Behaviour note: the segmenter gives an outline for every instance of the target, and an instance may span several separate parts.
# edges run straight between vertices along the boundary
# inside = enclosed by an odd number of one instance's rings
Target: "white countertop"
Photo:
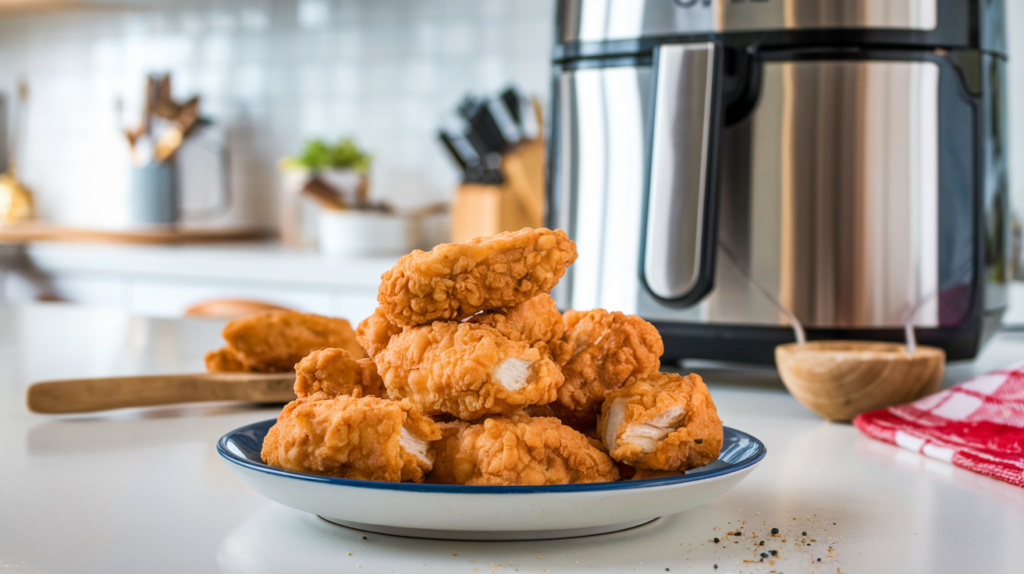
[[[51,417],[29,414],[23,406],[25,385],[43,379],[201,370],[203,352],[220,344],[218,321],[137,319],[118,312],[53,305],[0,308],[0,568],[15,572],[447,572],[695,572],[794,573],[798,572],[1013,573],[1024,571],[1024,490],[862,436],[850,425],[825,423],[793,401],[770,371],[693,367],[706,377],[724,423],[755,435],[768,446],[767,458],[741,485],[709,505],[620,533],[579,539],[507,543],[416,540],[352,531],[266,500],[248,488],[228,470],[215,451],[217,438],[238,426],[276,416],[277,410],[225,404],[132,410],[84,416]],[[947,384],[1017,361],[1024,352],[1024,334],[1004,333],[991,342],[978,362],[948,368]],[[773,526],[781,529],[784,538],[756,548],[750,535],[764,536]],[[722,547],[709,542],[738,527],[745,533]],[[768,547],[780,551],[774,563],[749,562]]]
[[[289,284],[305,287],[329,287],[333,288],[362,287],[376,290],[381,274],[392,267],[399,257],[344,257],[325,255],[313,249],[289,248],[275,242],[251,242],[232,244],[168,245],[128,245],[93,243],[33,242],[23,246],[28,259],[36,268],[47,273],[74,273],[127,275],[186,280],[193,279]]]

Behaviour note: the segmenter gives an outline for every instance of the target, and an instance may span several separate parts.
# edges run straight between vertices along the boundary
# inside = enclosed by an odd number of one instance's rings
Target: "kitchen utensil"
[[[1004,2],[997,0],[852,0],[839,9],[833,0],[637,2],[630,0],[563,0],[559,2],[549,159],[548,227],[566,229],[583,254],[553,293],[561,308],[608,308],[638,314],[658,326],[665,342],[664,361],[695,358],[772,363],[775,346],[793,340],[785,318],[748,286],[736,269],[721,264],[721,246],[728,247],[746,271],[804,323],[809,339],[902,339],[903,309],[933,293],[939,294],[915,315],[920,342],[945,349],[950,360],[973,358],[998,325],[1008,297],[1010,239]]]
[[[175,154],[181,146],[185,139],[199,123],[198,107],[199,99],[197,95],[181,106],[171,103],[166,105],[174,108],[164,107],[164,113],[175,113],[170,119],[172,124],[163,130],[157,141],[154,153],[155,160],[159,162],[165,162]],[[128,134],[130,139],[132,134]]]
[[[490,236],[500,232],[517,230],[523,227],[541,227],[544,220],[544,163],[545,143],[541,133],[536,139],[522,142],[509,150],[500,158],[505,177],[499,185],[483,185],[468,181],[457,188],[452,210],[452,241],[459,242],[482,236]],[[536,122],[540,123],[540,107],[538,103],[530,112],[537,115]]]
[[[304,195],[313,199],[324,208],[335,210],[342,210],[346,209],[347,205],[342,196],[334,187],[326,183],[320,177],[313,175],[306,183],[301,192]]]
[[[941,348],[918,345],[911,355],[904,344],[864,341],[811,341],[801,345],[794,343],[781,345],[774,350],[779,373],[786,387],[801,404],[830,421],[849,421],[858,414],[919,399],[938,390],[943,376],[946,356]]]
[[[521,129],[522,125],[522,116],[523,98],[514,87],[509,87],[499,95],[500,100],[503,102],[512,120],[516,123],[517,127]]]
[[[467,137],[472,141],[479,142],[478,147],[481,157],[485,157],[490,153],[500,154],[506,150],[513,142],[509,136],[502,130],[501,120],[496,117],[494,112],[499,108],[492,109],[491,100],[467,97],[458,108],[460,112],[466,120],[469,126]]]
[[[257,492],[284,505],[318,515],[331,522],[366,531],[410,537],[471,540],[530,540],[574,537],[613,532],[646,523],[658,517],[683,512],[710,502],[740,482],[766,455],[764,444],[746,433],[725,427],[723,449],[717,461],[679,476],[645,480],[567,485],[511,486],[463,486],[363,481],[288,472],[264,464],[260,456],[263,440],[275,420],[269,420],[239,428],[219,439],[217,450],[232,471]]]
[[[463,172],[463,181],[467,183],[492,184],[500,184],[503,180],[503,175],[495,168],[488,164],[488,158],[482,157],[481,152],[487,153],[483,149],[483,145],[470,140],[468,136],[459,134],[452,131],[442,129],[439,133],[439,137]]]
[[[197,373],[50,381],[31,384],[26,394],[28,408],[33,412],[47,414],[59,414],[89,412],[123,408],[152,406],[211,401],[237,401],[261,403],[282,403],[295,399],[293,388],[295,373]]]

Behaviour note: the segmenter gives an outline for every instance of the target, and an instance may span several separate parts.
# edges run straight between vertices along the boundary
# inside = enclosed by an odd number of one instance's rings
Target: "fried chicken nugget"
[[[391,322],[384,313],[383,307],[379,306],[374,313],[359,323],[356,333],[357,342],[363,347],[370,358],[375,358],[377,354],[385,348],[392,337],[402,332],[403,328]]]
[[[440,428],[408,401],[398,402],[372,397],[358,398],[346,395],[331,398],[322,392],[290,402],[284,409],[264,440],[261,456],[267,464],[285,470],[344,478],[393,482],[410,481],[421,482],[432,467],[435,454],[429,442],[441,439]]]
[[[598,431],[612,458],[640,469],[656,471],[683,471],[703,466],[717,459],[723,443],[723,427],[707,387],[699,375],[691,374],[685,377],[675,373],[659,373],[632,380],[619,389],[609,392],[603,405],[598,424]]]
[[[376,356],[376,362],[390,397],[410,399],[429,415],[446,413],[464,420],[474,420],[488,414],[499,414],[517,410],[527,405],[547,403],[555,399],[557,390],[564,380],[555,362],[523,341],[512,341],[493,328],[476,324],[437,321],[431,324],[407,329],[393,338],[385,349]]]
[[[238,354],[229,347],[207,352],[204,358],[207,372],[262,372],[256,365],[247,365],[240,359]]]
[[[347,350],[335,348],[317,350],[303,358],[296,366],[296,379],[293,389],[299,398],[323,392],[329,396],[350,395],[354,397],[369,396],[383,396],[385,391],[383,383],[376,366],[370,358],[354,359]]]
[[[552,413],[570,426],[586,433],[593,432],[601,406],[607,392],[619,388],[629,377],[644,377],[658,372],[664,347],[660,334],[654,326],[637,316],[599,309],[582,312],[570,310],[565,315],[566,329],[565,340],[568,347],[563,368],[565,383],[559,388],[557,400],[550,405]]]
[[[462,320],[481,311],[507,310],[553,288],[577,256],[576,247],[563,230],[525,228],[519,231],[501,233],[491,237],[480,237],[464,243],[439,245],[427,253],[417,250],[401,258],[393,268],[382,275],[378,295],[378,302],[392,323],[402,326],[422,325],[437,320]]]
[[[514,307],[506,313],[489,312],[475,315],[466,321],[491,326],[510,339],[524,341],[551,356],[557,362],[567,353],[568,345],[563,339],[566,328],[564,318],[558,310],[554,299],[549,295],[544,293]]]
[[[229,346],[247,368],[279,372],[288,372],[304,357],[313,351],[326,348],[343,348],[356,358],[363,358],[366,354],[356,341],[355,333],[347,320],[291,311],[271,311],[252,315],[231,321],[224,328],[223,335]]]
[[[522,413],[512,415],[491,417],[478,424],[472,424],[461,421],[441,424],[443,438],[434,444],[437,455],[433,469],[427,478],[427,482],[445,484],[492,485],[530,485],[563,484],[615,481],[619,479],[618,468],[609,456],[591,444],[583,435],[552,418],[532,418]]]

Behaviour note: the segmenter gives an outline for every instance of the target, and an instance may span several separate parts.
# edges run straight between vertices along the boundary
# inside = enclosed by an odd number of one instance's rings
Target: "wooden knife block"
[[[542,227],[544,222],[544,204],[545,200],[544,175],[545,145],[542,137],[518,145],[502,157],[501,169],[505,176],[505,182],[500,185],[462,184],[457,189],[452,208],[452,242],[463,242],[480,236],[489,236],[506,231],[514,231],[527,227]]]

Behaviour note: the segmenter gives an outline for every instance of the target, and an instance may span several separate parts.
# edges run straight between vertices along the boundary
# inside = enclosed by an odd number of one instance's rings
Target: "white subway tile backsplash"
[[[127,217],[128,148],[121,130],[139,121],[146,73],[172,73],[175,98],[201,95],[201,111],[225,131],[230,150],[234,205],[222,223],[274,226],[278,161],[283,155],[297,153],[306,138],[351,135],[375,155],[370,193],[404,207],[449,199],[459,176],[436,136],[436,129],[465,93],[490,93],[513,83],[545,100],[549,90],[554,0],[215,0],[204,3],[148,3],[144,10],[102,10],[0,18],[0,90],[11,102],[18,80],[27,79],[32,87],[22,159],[22,176],[35,192],[40,212],[53,220],[89,225],[118,225]]]

